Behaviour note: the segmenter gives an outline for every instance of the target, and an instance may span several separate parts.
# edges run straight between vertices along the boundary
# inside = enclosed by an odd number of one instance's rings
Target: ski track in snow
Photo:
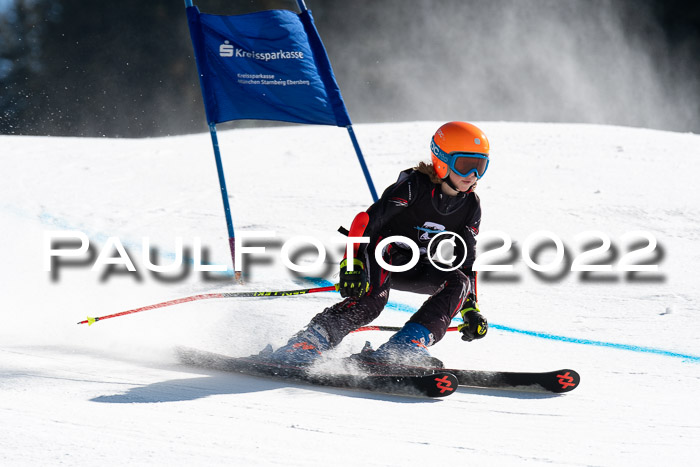
[[[645,281],[616,273],[584,279],[571,271],[554,279],[537,276],[516,257],[514,273],[479,280],[480,306],[493,325],[485,340],[465,344],[452,333],[430,350],[451,367],[533,371],[572,367],[582,374],[581,386],[567,395],[557,396],[463,388],[445,400],[427,400],[317,387],[185,367],[174,361],[173,346],[186,345],[239,356],[255,352],[268,343],[279,346],[313,315],[339,298],[333,293],[275,299],[235,299],[194,302],[79,327],[76,321],[197,293],[222,290],[285,290],[310,286],[308,278],[291,275],[276,258],[281,240],[300,235],[317,236],[328,248],[327,265],[314,276],[332,282],[340,252],[335,230],[372,202],[351,146],[342,128],[298,127],[219,131],[236,230],[275,230],[278,239],[267,243],[272,259],[251,262],[244,286],[232,285],[229,277],[208,280],[192,270],[177,281],[155,276],[143,268],[141,238],[150,237],[164,263],[174,259],[174,237],[182,236],[187,247],[199,236],[212,262],[226,264],[229,253],[209,135],[133,140],[0,136],[3,175],[0,227],[4,236],[2,280],[5,302],[0,318],[0,457],[4,465],[159,465],[170,462],[180,465],[393,465],[442,462],[495,465],[544,464],[569,465],[691,465],[700,454],[699,365],[698,276],[700,215],[698,186],[700,135],[594,125],[481,123],[493,146],[492,164],[478,188],[484,212],[483,230],[507,231],[518,247],[535,230],[551,230],[576,254],[575,235],[591,229],[606,232],[621,255],[625,251],[619,237],[635,229],[651,232],[659,242],[660,273]],[[355,128],[379,192],[394,181],[399,171],[429,157],[426,144],[439,122],[359,125]],[[45,230],[77,229],[86,233],[97,250],[111,236],[120,237],[140,273],[92,271],[88,265],[60,268],[56,281],[42,269]],[[401,325],[426,297],[392,291],[392,301],[377,324]],[[367,338],[376,346],[388,337],[385,333],[369,332],[348,336],[336,353],[356,352]]]

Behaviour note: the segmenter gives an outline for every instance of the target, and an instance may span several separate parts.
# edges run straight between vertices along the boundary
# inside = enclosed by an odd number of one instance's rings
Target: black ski
[[[517,389],[557,393],[564,393],[575,389],[580,384],[580,376],[576,371],[568,369],[546,372],[519,372],[462,370],[446,369],[445,371],[455,374],[460,385],[489,388]]]
[[[580,375],[572,369],[564,369],[546,372],[525,372],[472,370],[422,367],[376,363],[360,359],[352,359],[370,373],[379,372],[391,372],[397,374],[409,374],[426,375],[438,371],[447,372],[456,376],[460,386],[466,386],[484,388],[521,390],[526,391],[560,393],[568,392],[578,387],[580,380]]]
[[[435,397],[444,397],[453,393],[458,385],[457,377],[448,371],[437,369],[422,374],[412,373],[393,374],[385,371],[374,371],[370,374],[332,374],[315,372],[309,367],[288,365],[271,362],[259,357],[232,357],[210,352],[187,348],[178,348],[177,353],[181,362],[199,367],[223,371],[230,371],[257,376],[278,378],[317,385],[342,388],[357,389],[400,395]]]

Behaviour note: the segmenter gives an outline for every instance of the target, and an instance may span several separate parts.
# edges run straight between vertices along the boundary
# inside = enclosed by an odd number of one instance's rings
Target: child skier
[[[471,270],[475,257],[475,244],[481,218],[480,200],[474,192],[476,182],[485,174],[489,161],[489,142],[480,128],[465,122],[449,122],[439,127],[431,141],[431,165],[421,162],[417,167],[401,172],[397,182],[387,188],[379,200],[354,219],[349,236],[369,237],[370,243],[357,244],[353,261],[344,258],[340,265],[339,290],[344,300],[326,309],[314,317],[307,326],[271,355],[274,361],[297,364],[312,362],[324,352],[336,346],[350,332],[373,321],[382,311],[388,300],[390,288],[431,295],[402,328],[375,351],[362,352],[360,358],[381,362],[436,366],[436,361],[426,349],[442,339],[452,319],[459,312],[465,322],[458,327],[464,341],[484,338],[488,328],[487,321],[479,311],[476,294],[476,273]],[[398,235],[412,239],[419,247],[420,260],[405,272],[390,272],[380,267],[375,257],[375,250],[381,239]],[[439,232],[451,232],[462,239],[455,242],[454,262],[465,261],[456,268],[429,261],[428,244]],[[407,244],[391,243],[379,253],[385,262],[393,266],[407,265],[414,254]]]

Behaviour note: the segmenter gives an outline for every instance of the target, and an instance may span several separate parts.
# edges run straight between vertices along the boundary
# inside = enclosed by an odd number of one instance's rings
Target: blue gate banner
[[[286,10],[272,10],[233,16],[201,14],[196,6],[186,8],[208,124],[240,119],[274,120],[299,123],[350,126],[351,122],[325,50],[308,9],[299,14]]]

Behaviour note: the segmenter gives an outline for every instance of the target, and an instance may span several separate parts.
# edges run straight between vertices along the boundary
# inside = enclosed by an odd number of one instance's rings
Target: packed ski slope
[[[605,126],[483,122],[492,146],[492,164],[478,187],[483,209],[481,252],[501,246],[497,231],[514,240],[508,253],[485,253],[491,264],[514,264],[513,272],[481,273],[479,287],[480,306],[492,326],[486,339],[466,344],[452,333],[431,350],[450,367],[530,371],[575,368],[583,376],[579,389],[562,396],[465,389],[441,401],[308,386],[190,368],[177,363],[172,349],[181,344],[238,356],[256,352],[268,343],[278,347],[310,317],[339,298],[336,292],[275,299],[254,298],[199,301],[79,326],[80,320],[203,292],[294,289],[333,282],[342,247],[336,230],[372,201],[344,129],[296,126],[219,132],[236,232],[274,231],[277,237],[250,242],[268,250],[247,260],[245,284],[235,284],[229,275],[207,275],[186,265],[171,273],[154,274],[144,266],[142,240],[148,238],[160,265],[175,261],[179,236],[191,255],[200,239],[210,263],[230,264],[221,200],[208,134],[139,140],[0,136],[2,260],[0,330],[0,458],[2,465],[424,465],[451,463],[470,465],[692,465],[700,455],[700,329],[699,308],[700,220],[700,135]],[[359,125],[355,128],[379,192],[394,181],[399,171],[429,157],[428,141],[441,121],[398,124]],[[314,236],[327,246],[326,264],[317,271],[292,275],[279,259],[282,242],[297,236]],[[559,268],[538,274],[522,258],[529,235],[544,230],[561,239],[567,253]],[[90,239],[91,253],[45,270],[47,231],[82,231]],[[569,271],[573,259],[603,243],[595,237],[578,235],[594,229],[611,239],[610,251],[584,262],[613,265],[612,271],[588,274]],[[378,324],[401,325],[425,297],[394,292]],[[103,265],[90,268],[112,237],[117,237],[135,264],[136,273]],[[649,244],[637,231],[647,232],[658,244],[633,262],[659,265],[659,271],[628,274],[617,266],[627,253]],[[366,339],[377,345],[388,337],[385,333],[369,332],[348,337],[337,353],[357,352]],[[529,250],[540,265],[554,260],[551,240]],[[317,254],[306,249],[294,257],[298,264],[312,264]]]

